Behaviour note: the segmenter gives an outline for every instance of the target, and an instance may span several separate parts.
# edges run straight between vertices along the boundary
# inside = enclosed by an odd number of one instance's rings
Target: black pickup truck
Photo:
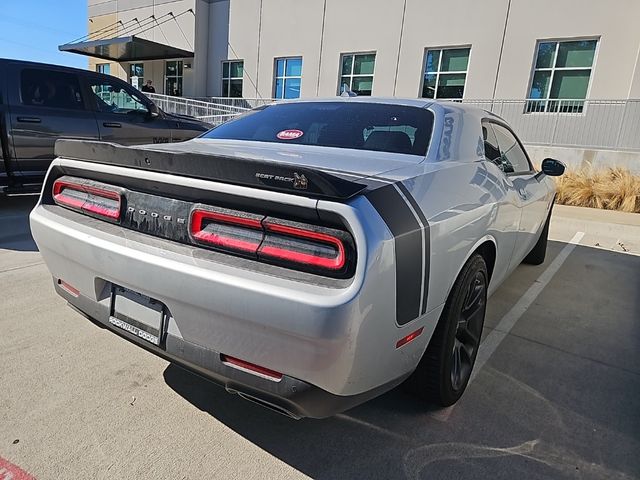
[[[0,192],[19,192],[37,188],[42,182],[49,165],[53,158],[55,141],[60,138],[102,140],[127,145],[175,142],[190,139],[210,129],[211,125],[191,117],[173,115],[162,111],[148,98],[134,87],[115,77],[84,70],[52,65],[5,59],[0,59]]]

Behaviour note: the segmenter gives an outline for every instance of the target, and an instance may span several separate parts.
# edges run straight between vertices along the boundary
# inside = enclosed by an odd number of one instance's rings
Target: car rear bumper
[[[224,362],[219,352],[206,348],[170,334],[166,335],[163,347],[153,345],[128,332],[115,327],[109,321],[110,312],[109,308],[82,295],[74,296],[64,289],[54,280],[54,286],[58,294],[64,298],[74,308],[94,323],[115,333],[135,344],[224,388],[229,392],[277,412],[297,419],[306,417],[315,418],[325,418],[349,409],[394,388],[407,378],[409,373],[361,394],[344,396],[336,395],[304,381],[285,375],[277,382],[263,378],[233,367]]]
[[[195,371],[226,387],[297,416],[323,417],[360,403],[400,383],[416,366],[437,323],[438,309],[400,328],[395,322],[394,286],[395,272],[393,262],[381,261],[393,253],[384,227],[365,234],[355,231],[356,238],[366,238],[368,244],[360,249],[360,264],[352,282],[335,288],[299,282],[232,265],[218,263],[200,255],[202,249],[155,238],[54,206],[38,205],[30,215],[32,233],[47,265],[55,279],[61,279],[80,291],[76,297],[57,286],[58,292],[84,314],[149,350]],[[169,311],[164,343],[159,348],[109,324],[111,292],[114,285],[130,289],[162,302]],[[283,374],[282,381],[275,382],[229,366],[221,361],[221,353]],[[408,333],[422,327],[425,331],[416,340],[398,349],[395,343]],[[360,221],[351,217],[350,224]]]

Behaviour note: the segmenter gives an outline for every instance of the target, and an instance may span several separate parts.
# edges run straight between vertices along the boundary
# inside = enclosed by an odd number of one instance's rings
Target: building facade
[[[640,31],[637,27],[640,5],[637,0],[598,1],[594,0],[460,0],[449,2],[424,0],[89,0],[89,35],[81,41],[65,45],[60,48],[90,55],[89,67],[138,83],[152,80],[157,93],[195,97],[242,96],[246,98],[283,98],[333,96],[348,88],[361,95],[440,98],[445,99],[531,99],[526,108],[533,112],[581,109],[579,99],[640,99]]]

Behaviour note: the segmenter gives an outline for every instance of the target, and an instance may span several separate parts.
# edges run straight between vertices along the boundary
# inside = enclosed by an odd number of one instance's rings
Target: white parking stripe
[[[577,232],[546,269],[534,282],[518,301],[502,318],[496,326],[480,345],[473,371],[468,386],[473,381],[500,344],[513,328],[516,323],[532,304],[559,270],[568,257],[579,243],[585,234],[584,232]],[[452,412],[455,405],[450,407],[434,412],[430,416],[440,421],[446,421]]]

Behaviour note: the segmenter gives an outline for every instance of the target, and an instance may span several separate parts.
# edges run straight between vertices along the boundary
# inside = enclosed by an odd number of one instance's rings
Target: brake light
[[[258,255],[273,259],[335,271],[342,269],[346,263],[345,247],[342,240],[336,236],[326,233],[284,224],[264,221],[263,225],[267,233],[263,243],[258,250]]]
[[[420,327],[419,329],[409,334],[397,341],[396,346],[396,348],[399,348],[408,343],[412,341],[416,338],[421,335],[424,329],[424,327]]]
[[[242,370],[248,371],[251,373],[257,374],[260,376],[266,377],[271,380],[278,381],[282,380],[283,374],[267,368],[233,357],[221,354],[221,359],[223,363],[229,364],[233,366]]]
[[[250,214],[223,209],[210,207],[206,210],[197,208],[192,211],[189,230],[192,238],[195,242],[224,249],[246,253],[255,254],[263,238],[263,234],[261,222],[262,216]]]
[[[95,182],[64,176],[54,182],[53,187],[53,198],[56,204],[78,211],[114,221],[120,220],[121,204],[121,194],[117,188],[108,186]]]

